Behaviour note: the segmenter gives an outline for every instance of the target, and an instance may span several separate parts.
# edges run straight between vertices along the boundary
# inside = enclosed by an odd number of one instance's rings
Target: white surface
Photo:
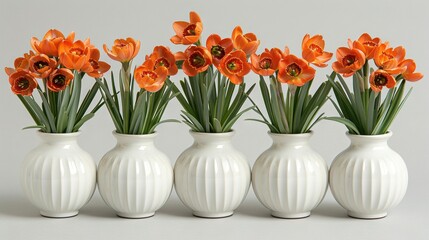
[[[402,157],[387,145],[387,141],[391,137],[392,133],[376,136],[367,136],[347,135],[351,141],[351,145],[336,157],[331,165],[329,181],[333,195],[340,204],[349,211],[348,215],[359,218],[377,218],[384,217],[398,205],[406,193],[408,182],[408,174],[406,166]]]
[[[0,70],[0,87],[1,101],[0,148],[2,156],[0,163],[0,239],[105,239],[302,239],[366,239],[410,239],[417,240],[429,238],[429,191],[427,187],[429,180],[427,151],[429,127],[428,103],[429,99],[429,58],[428,1],[367,0],[355,1],[332,0],[328,1],[313,0],[307,1],[238,1],[224,0],[212,1],[89,1],[85,0],[65,1],[48,0],[35,2],[29,1],[0,0],[0,67],[11,66],[15,58],[30,49],[30,37],[35,36],[41,38],[49,28],[58,28],[66,34],[75,30],[78,38],[83,39],[90,36],[93,43],[100,48],[104,42],[111,46],[115,38],[131,36],[142,41],[142,47],[135,63],[140,64],[153,47],[160,44],[169,45],[174,51],[183,50],[183,46],[173,46],[168,40],[174,33],[171,27],[173,20],[187,20],[189,9],[199,13],[204,23],[203,37],[216,32],[227,38],[236,25],[241,25],[245,32],[252,31],[261,39],[260,53],[264,47],[283,47],[286,43],[295,55],[300,55],[301,40],[305,33],[324,35],[326,42],[326,50],[333,52],[340,46],[345,46],[348,38],[357,39],[363,31],[391,42],[393,46],[403,44],[407,50],[407,56],[416,60],[418,70],[427,75],[424,79],[414,84],[413,92],[391,128],[394,134],[388,144],[405,159],[409,173],[409,186],[404,200],[384,220],[366,221],[347,218],[346,211],[334,201],[329,191],[326,197],[310,218],[298,220],[283,220],[270,217],[269,212],[256,200],[252,190],[232,218],[211,220],[192,217],[190,211],[183,206],[174,194],[154,218],[139,220],[129,220],[117,218],[112,210],[104,204],[97,192],[78,217],[59,220],[42,218],[25,197],[19,184],[19,171],[25,154],[39,143],[33,130],[21,131],[22,127],[32,125],[31,119],[17,98],[11,93],[6,74]],[[116,143],[110,132],[114,129],[106,110],[102,109],[82,130],[80,145],[98,161]],[[245,154],[251,165],[260,154],[271,145],[266,126],[243,119],[257,117],[250,112],[234,127],[237,133],[233,140],[237,149]],[[346,129],[339,124],[323,121],[313,129],[315,134],[310,143],[314,149],[324,157],[329,165],[337,154],[348,146],[349,142],[344,133]],[[180,153],[190,145],[192,141],[185,124],[166,124],[158,128],[157,146],[168,155],[173,164]],[[175,100],[167,110],[165,118],[178,118],[180,107]],[[330,71],[330,67],[317,71],[316,87]],[[329,115],[336,115],[331,103],[327,103],[323,110]],[[114,63],[102,52],[102,58],[112,64],[116,74],[120,64]],[[257,82],[259,78],[251,73],[244,81],[251,83]],[[262,104],[258,87],[252,95],[257,103]],[[93,80],[85,77],[84,88],[88,89]],[[176,82],[182,78],[183,74],[172,78]]]
[[[96,187],[96,166],[94,161],[90,154],[80,148],[77,142],[78,137],[81,133],[57,134],[49,134],[37,132],[37,135],[42,139],[42,143],[29,152],[26,156],[22,167],[21,178],[23,188],[28,198],[40,211],[43,216],[52,217],[69,217],[77,215],[78,211],[82,207],[91,199]]]
[[[230,216],[247,195],[251,181],[251,172],[249,164],[243,154],[236,149],[232,144],[232,139],[236,132],[210,134],[204,133],[190,132],[195,141],[192,146],[186,149],[178,158],[174,167],[175,189],[177,194],[184,204],[193,210],[193,214],[200,217],[215,218]]]
[[[113,134],[117,141],[117,145],[103,156],[98,166],[97,175],[98,187],[100,194],[107,204],[115,210],[119,216],[130,218],[139,218],[148,217],[154,215],[156,211],[164,205],[171,193],[173,186],[173,169],[170,161],[166,155],[157,149],[154,143],[157,134],[143,135],[132,135],[118,134],[114,132]]]
[[[273,145],[259,156],[252,169],[252,185],[255,193],[258,198],[265,206],[271,210],[273,216],[285,218],[300,218],[309,216],[312,209],[318,206],[325,195],[328,185],[328,167],[325,160],[316,152],[312,149],[309,143],[312,133],[306,133],[304,134],[269,134],[273,141]]]

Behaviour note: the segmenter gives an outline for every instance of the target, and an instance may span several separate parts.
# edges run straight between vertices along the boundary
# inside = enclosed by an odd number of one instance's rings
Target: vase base
[[[78,211],[64,212],[56,212],[44,211],[40,211],[40,215],[44,217],[51,218],[68,218],[77,216],[79,212]]]
[[[377,213],[371,214],[373,213],[361,213],[350,211],[347,212],[347,213],[349,217],[360,219],[379,219],[383,218],[387,216],[387,212]]]
[[[208,218],[212,219],[217,218],[224,218],[229,217],[233,215],[233,211],[227,212],[222,212],[218,213],[218,212],[213,213],[205,212],[198,212],[194,211],[193,214],[194,216],[202,218]]]
[[[310,212],[294,213],[286,213],[284,212],[272,211],[271,214],[273,217],[285,219],[295,219],[306,218],[310,216]]]
[[[131,219],[140,219],[153,217],[155,214],[155,212],[145,213],[118,213],[120,212],[116,213],[117,216],[122,218]]]

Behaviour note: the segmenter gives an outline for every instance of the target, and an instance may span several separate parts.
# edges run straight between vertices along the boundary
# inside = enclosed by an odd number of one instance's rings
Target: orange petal
[[[201,22],[201,18],[200,17],[196,12],[192,11],[189,13],[190,18],[190,22],[193,23]]]

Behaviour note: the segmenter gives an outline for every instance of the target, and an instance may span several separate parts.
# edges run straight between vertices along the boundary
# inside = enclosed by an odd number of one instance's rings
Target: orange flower
[[[173,23],[173,28],[176,34],[176,35],[171,38],[170,41],[175,44],[180,44],[189,45],[198,42],[203,29],[203,25],[199,16],[196,12],[191,11],[189,14],[190,16],[190,22],[181,21],[177,21]]]
[[[153,51],[151,55],[146,57],[146,60],[150,59],[155,63],[154,67],[155,69],[161,66],[166,67],[168,70],[168,75],[172,76],[176,74],[177,74],[178,70],[175,57],[168,47],[162,46],[156,46]]]
[[[250,65],[247,61],[247,57],[245,52],[241,50],[235,50],[224,57],[221,61],[219,67],[220,72],[225,76],[228,77],[231,82],[237,85],[241,84],[243,81],[243,77],[250,72]]]
[[[168,72],[167,68],[163,66],[156,67],[156,62],[148,58],[143,64],[136,69],[134,73],[134,77],[139,86],[147,91],[152,92],[156,92],[160,90],[163,86],[167,78]]]
[[[231,39],[229,38],[225,38],[223,39],[222,40],[220,36],[216,34],[212,34],[207,38],[206,42],[206,46],[207,48],[210,52],[213,58],[213,62],[216,67],[218,67],[223,57],[230,53],[233,49],[233,44]]]
[[[39,54],[30,58],[29,63],[29,68],[33,76],[37,78],[44,78],[48,77],[51,72],[57,67],[57,61],[51,58],[44,54]]]
[[[66,67],[70,69],[78,70],[79,71],[92,72],[93,70],[89,62],[90,56],[90,47],[86,44],[80,40],[73,42],[66,40],[60,44],[59,48],[60,60],[62,64]]]
[[[333,63],[332,67],[334,71],[340,74],[343,74],[344,77],[348,77],[352,75],[358,70],[362,68],[365,63],[365,55],[361,50],[357,49],[352,49],[344,47],[341,47],[337,49],[336,55],[337,61]]]
[[[100,57],[100,52],[97,48],[93,47],[91,48],[90,49],[90,55],[89,62],[91,67],[88,67],[85,72],[90,76],[94,78],[98,78],[102,77],[102,75],[110,69],[110,65],[103,61],[99,61]],[[91,70],[92,68],[92,72]]]
[[[370,76],[370,85],[372,90],[376,92],[380,92],[385,85],[388,88],[393,88],[396,84],[394,77],[387,72],[383,70],[375,70]]]
[[[315,65],[319,67],[325,67],[327,66],[326,62],[330,60],[332,57],[333,53],[331,53],[324,51],[325,43],[322,36],[320,35],[316,35],[312,37],[311,38],[309,34],[306,34],[303,39],[302,44],[302,56],[306,61]]]
[[[369,34],[365,33],[359,37],[357,41],[353,41],[353,43],[349,38],[348,43],[348,44],[350,48],[356,48],[360,50],[365,54],[367,60],[368,59],[373,59],[375,50],[380,43],[380,38],[372,38]]]
[[[415,72],[416,67],[416,63],[411,59],[406,59],[399,64],[399,67],[406,67],[406,69],[402,74],[402,75],[406,81],[407,80],[413,82],[417,81],[423,78],[423,74]]]
[[[309,66],[306,61],[297,57],[293,55],[288,55],[280,61],[279,65],[278,80],[283,83],[291,84],[297,86],[302,86],[306,83],[314,78],[315,74],[315,69]]]
[[[382,43],[375,49],[374,56],[374,61],[377,66],[381,69],[391,74],[395,75],[403,73],[406,69],[406,67],[401,67],[397,65],[404,60],[405,56],[405,49],[401,46],[394,48],[389,48],[388,43]]]
[[[272,75],[278,68],[279,62],[282,57],[281,50],[277,48],[272,48],[271,50],[265,49],[265,51],[259,55],[253,54],[251,56],[251,67],[254,72],[259,75],[266,76]]]
[[[9,76],[18,70],[29,70],[30,64],[29,60],[30,60],[31,57],[35,55],[33,51],[29,51],[29,54],[25,53],[23,57],[19,57],[15,59],[14,64],[14,68],[5,67],[5,71],[8,76]]]
[[[58,30],[54,29],[50,29],[45,35],[41,42],[37,38],[33,37],[31,40],[31,44],[34,50],[38,53],[47,55],[50,57],[58,57],[59,55],[58,48],[59,50],[59,45],[65,40],[67,40],[73,42],[74,40],[75,34],[76,33],[72,32],[65,38],[63,34]]]
[[[10,82],[12,92],[18,95],[20,95],[27,96],[32,95],[33,90],[38,86],[37,82],[34,76],[32,76],[27,70],[23,70],[21,69],[9,75],[9,84]]]
[[[58,92],[64,90],[70,83],[73,80],[74,76],[72,72],[68,69],[64,68],[59,68],[61,69],[56,69],[49,77],[47,84],[48,89],[54,92]]]
[[[290,51],[288,47],[286,46],[283,52],[281,50],[277,48],[275,48],[271,49],[277,52],[277,53],[281,55],[281,58],[284,58],[290,54]]]
[[[103,45],[103,49],[108,55],[111,59],[121,62],[128,62],[132,60],[138,53],[140,49],[140,41],[137,40],[137,41],[132,38],[128,37],[130,38],[122,39],[117,39],[115,40],[111,50],[108,49],[106,44]]]
[[[254,53],[255,53],[260,43],[260,41],[259,41],[254,33],[249,33],[243,34],[243,32],[240,26],[238,26],[233,29],[231,40],[232,38],[234,48],[242,50],[249,56]]]
[[[210,53],[206,48],[199,46],[190,46],[185,50],[184,54],[180,52],[176,54],[176,59],[179,60],[184,60],[182,67],[183,70],[186,75],[190,76],[194,76],[201,72],[202,72],[206,71],[209,66],[212,62],[211,61],[212,57]]]

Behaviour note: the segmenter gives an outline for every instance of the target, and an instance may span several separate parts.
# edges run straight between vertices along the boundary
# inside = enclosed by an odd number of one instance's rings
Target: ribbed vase
[[[47,217],[60,218],[76,216],[80,208],[84,206],[90,199],[94,192],[96,184],[96,167],[95,163],[89,154],[80,148],[77,143],[77,138],[81,133],[54,134],[38,132],[42,140],[41,144],[27,154],[23,163],[21,174],[21,180],[24,191],[31,203],[40,209],[40,214]]]
[[[233,147],[231,141],[234,132],[222,133],[200,133],[191,131],[190,133],[194,139],[194,144],[183,152],[177,160],[174,168],[175,178],[175,188],[178,195],[182,202],[193,211],[194,216],[209,218],[215,218],[231,216],[234,210],[239,206],[246,196],[250,185],[250,167],[244,156]]]
[[[327,190],[328,168],[326,163],[322,157],[310,147],[308,142],[313,133],[297,134],[278,134],[268,133],[273,141],[272,146],[260,155],[253,166],[252,173],[252,185],[255,193],[260,202],[267,208],[271,210],[272,216],[282,218],[299,218],[308,217],[313,209],[322,201]]]
[[[168,199],[171,193],[173,184],[173,172],[171,164],[167,156],[156,148],[154,144],[154,139],[157,134],[135,135],[119,134],[115,132],[113,134],[117,140],[117,144],[113,149],[106,153],[100,161],[97,174],[99,191],[106,204],[116,211],[117,216],[128,218],[144,218],[153,216],[157,210],[163,206]]]
[[[348,215],[352,217],[368,219],[381,218],[386,216],[389,210],[398,205],[404,196],[406,192],[408,181],[408,175],[406,166],[401,156],[390,148],[386,141],[392,136],[392,132],[382,135],[355,135],[347,134],[351,141],[351,145],[334,159],[330,169],[330,186],[333,194],[338,203],[348,211]]]

